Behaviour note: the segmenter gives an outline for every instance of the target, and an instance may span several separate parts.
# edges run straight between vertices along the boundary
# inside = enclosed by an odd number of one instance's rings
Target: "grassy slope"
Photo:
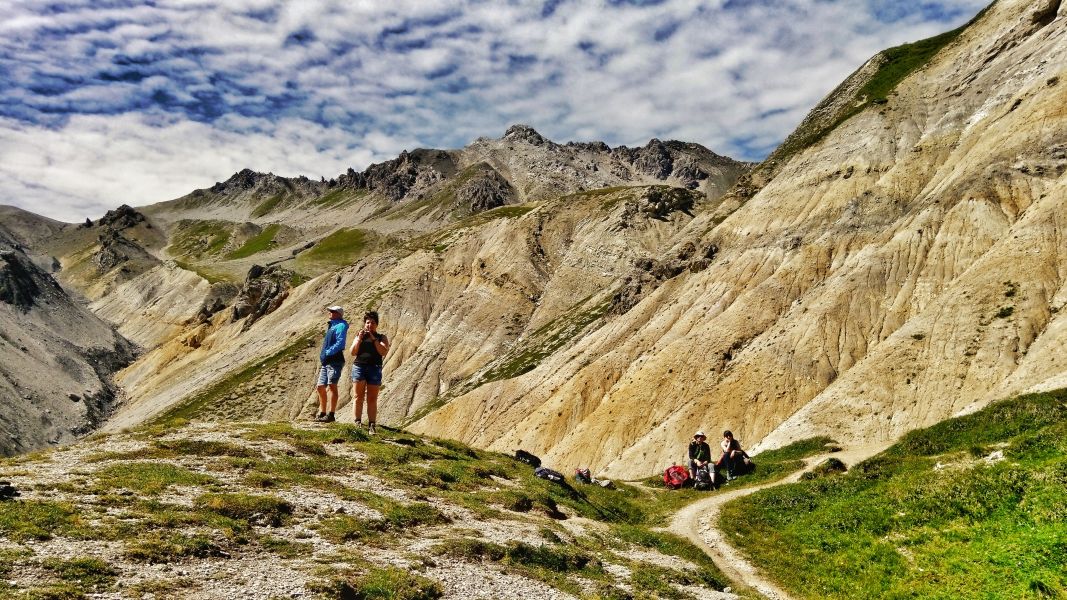
[[[317,242],[314,247],[300,254],[297,259],[297,265],[307,267],[313,266],[322,267],[338,267],[354,263],[357,259],[369,252],[374,234],[358,229],[341,228],[328,235]]]
[[[310,569],[308,590],[326,598],[365,597],[357,593],[384,587],[383,597],[406,597],[408,587],[437,598],[436,582],[374,562],[382,550],[403,552],[430,529],[438,540],[420,560],[430,564],[442,558],[489,565],[583,597],[631,598],[618,584],[629,586],[634,597],[690,598],[672,584],[720,589],[728,583],[706,555],[682,538],[653,530],[664,523],[667,514],[692,496],[619,483],[617,490],[597,486],[560,486],[534,477],[532,469],[503,454],[479,451],[448,440],[433,440],[383,428],[382,435],[372,438],[350,426],[300,428],[287,424],[220,424],[205,436],[202,428],[183,434],[181,421],[99,439],[114,442],[122,450],[89,449],[63,481],[36,485],[37,498],[0,503],[0,573],[36,568],[48,572],[26,596],[76,598],[113,589],[135,564],[227,561],[249,555],[266,555],[265,560],[286,561],[291,568]],[[490,542],[460,524],[447,535],[440,528],[452,522],[442,509],[443,503],[466,507],[477,519],[540,526],[542,541]],[[379,513],[373,518],[329,511],[298,512],[280,492],[307,488],[359,503]],[[66,461],[66,450],[0,461],[0,475],[25,489],[38,461]],[[40,544],[52,539],[86,540],[86,555],[56,562]],[[376,487],[357,489],[342,484],[335,476],[356,472],[388,483],[411,500],[400,500]],[[681,570],[627,555],[630,550],[654,551],[681,558],[694,566]],[[579,536],[556,523],[562,512],[599,522]],[[188,579],[159,580],[157,592],[209,584]],[[300,539],[281,538],[271,528],[300,524],[309,532]],[[191,506],[176,504],[166,496],[176,491],[191,498]],[[334,550],[316,550],[309,538],[318,537],[336,546]],[[626,566],[631,576],[622,578],[603,563]],[[108,542],[108,552],[88,552],[93,542]],[[321,572],[313,569],[324,561],[332,565]]]
[[[239,248],[227,254],[226,259],[230,260],[234,259],[245,258],[274,247],[274,238],[280,229],[280,224],[270,224],[257,235],[249,239]]]
[[[725,506],[721,524],[734,543],[798,598],[978,598],[1067,597],[1067,390],[1001,401],[980,412],[910,433],[888,450],[845,473],[766,490]],[[1001,450],[1007,460],[991,463],[981,458]]]

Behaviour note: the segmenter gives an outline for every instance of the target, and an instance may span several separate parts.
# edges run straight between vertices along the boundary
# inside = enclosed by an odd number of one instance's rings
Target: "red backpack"
[[[678,489],[684,485],[689,479],[689,475],[688,471],[685,467],[678,465],[673,465],[665,470],[663,477],[664,482],[667,487],[671,489]]]

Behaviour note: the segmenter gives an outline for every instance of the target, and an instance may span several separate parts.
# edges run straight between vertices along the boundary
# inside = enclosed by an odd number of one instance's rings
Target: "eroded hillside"
[[[693,144],[653,141],[641,149],[550,142],[525,126],[455,151],[419,150],[327,182],[246,172],[180,199],[140,210],[146,221],[118,228],[119,236],[60,252],[60,279],[95,300],[92,307],[145,349],[139,360],[116,376],[130,398],[109,426],[114,430],[166,415],[212,420],[238,417],[301,418],[307,415],[323,305],[341,303],[354,315],[373,306],[393,341],[382,399],[383,421],[493,449],[527,448],[568,466],[590,465],[618,476],[642,476],[678,459],[693,429],[731,429],[747,444],[766,448],[817,435],[879,443],[999,397],[1061,381],[1067,247],[1062,234],[1067,163],[1066,10],[1057,0],[1001,0],[959,31],[880,53],[822,103],[778,152],[754,171]],[[145,252],[123,252],[128,270],[79,280],[78,259],[103,261],[125,239]]]
[[[117,392],[111,378],[112,372],[133,360],[134,348],[108,324],[65,292],[50,272],[59,266],[50,259],[25,252],[25,244],[34,242],[34,234],[49,236],[64,229],[66,225],[52,221],[39,228],[40,217],[4,207],[0,224],[0,408],[0,455],[10,455],[72,440],[93,430],[111,413]]]
[[[704,213],[687,226],[686,234],[720,250],[706,268],[672,277],[628,311],[523,375],[475,389],[415,424],[418,431],[450,431],[480,446],[547,450],[557,460],[608,466],[615,474],[636,475],[676,460],[689,433],[699,427],[730,428],[745,441],[767,447],[822,433],[840,440],[886,440],[989,400],[1035,386],[1064,372],[1056,357],[1062,346],[1065,258],[1063,234],[1067,128],[1064,76],[1067,22],[1058,2],[999,2],[879,101],[851,117],[811,146],[796,152],[757,193],[743,185],[723,203],[740,206],[720,224],[721,211]]]

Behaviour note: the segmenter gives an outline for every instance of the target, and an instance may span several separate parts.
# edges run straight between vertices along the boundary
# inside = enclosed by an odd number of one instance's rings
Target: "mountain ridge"
[[[300,187],[325,190],[328,182],[294,182],[239,171],[220,192],[205,191],[139,210],[169,238],[145,244],[161,263],[102,294],[112,320],[146,349],[136,363],[115,376],[131,398],[107,427],[115,429],[179,413],[192,418],[302,418],[314,410],[308,396],[320,306],[341,302],[353,313],[376,307],[393,341],[382,399],[383,421],[501,451],[524,447],[562,464],[589,465],[616,476],[640,476],[675,461],[691,430],[729,427],[748,445],[767,449],[816,435],[885,441],[963,410],[1064,377],[1055,362],[1064,303],[1058,212],[1064,192],[1063,44],[1065,21],[1060,3],[1001,0],[894,83],[884,102],[872,102],[784,161],[755,168],[736,162],[716,177],[686,177],[689,146],[653,140],[639,151],[551,143],[530,128],[516,127],[497,140],[483,138],[458,151],[415,150],[340,183],[334,192],[306,197]],[[218,307],[252,296],[274,310],[248,318]],[[270,285],[251,276],[257,265],[285,268]],[[152,304],[153,290],[164,289],[171,300]],[[852,98],[865,76],[844,87]]]

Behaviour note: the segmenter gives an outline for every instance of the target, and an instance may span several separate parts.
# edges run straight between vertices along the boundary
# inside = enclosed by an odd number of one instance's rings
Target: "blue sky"
[[[281,174],[332,177],[351,166],[358,169],[416,147],[457,148],[480,136],[499,137],[511,123],[527,123],[557,142],[602,140],[611,145],[642,145],[652,137],[693,141],[738,159],[759,160],[772,150],[828,91],[879,49],[936,34],[965,22],[986,4],[986,0],[893,1],[887,0],[637,0],[510,2],[342,1],[68,0],[38,2],[0,1],[0,201],[69,222],[94,217],[119,204],[142,205],[177,197],[245,168]]]

